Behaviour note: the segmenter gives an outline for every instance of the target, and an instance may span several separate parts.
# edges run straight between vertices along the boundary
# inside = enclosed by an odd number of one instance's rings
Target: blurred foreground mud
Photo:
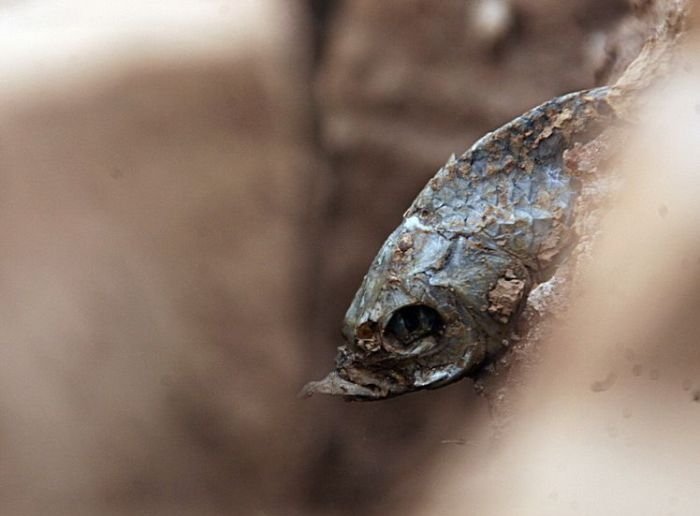
[[[300,238],[308,185],[314,174],[304,40],[292,21],[302,14],[281,2],[242,3],[232,11],[184,2],[167,9],[98,2],[72,5],[53,14],[31,4],[5,7],[4,53],[0,61],[5,79],[0,98],[0,215],[2,307],[0,393],[3,458],[0,467],[0,513],[7,515],[50,514],[254,514],[257,509],[292,515],[302,497],[297,484],[313,434],[292,395],[305,372],[299,301],[305,247]]]
[[[527,491],[525,463],[538,463],[532,456],[485,463],[495,453],[511,456],[508,447],[493,450],[488,406],[465,384],[368,406],[329,400],[298,401],[294,396],[303,383],[328,367],[337,345],[339,321],[373,254],[415,194],[452,152],[462,152],[479,136],[539,102],[566,91],[593,86],[596,71],[607,66],[606,36],[617,33],[617,45],[639,45],[637,32],[618,32],[630,6],[624,1],[505,0],[483,10],[489,2],[367,1],[292,2],[268,0],[232,2],[172,2],[167,8],[133,2],[16,2],[0,7],[3,85],[0,91],[0,277],[3,323],[0,329],[0,440],[0,513],[4,515],[409,514],[428,493],[426,514],[451,514],[486,496],[479,489]],[[660,395],[653,386],[678,383],[684,404],[699,387],[690,358],[682,374],[669,365],[686,347],[663,328],[698,335],[688,315],[697,304],[687,281],[667,290],[649,280],[650,293],[616,295],[610,308],[650,299],[684,299],[642,319],[652,326],[618,346],[638,376],[609,365],[602,347],[599,364],[581,380],[583,388],[614,373],[614,385],[594,401],[628,382],[646,395],[624,421],[640,417],[657,443],[650,399]],[[670,195],[652,202],[656,224],[673,226],[682,213]],[[566,436],[582,415],[566,400],[567,411],[545,402],[542,414],[569,414],[555,435]],[[695,257],[689,250],[677,259],[687,278],[696,278]],[[542,377],[569,376],[565,359]],[[576,352],[596,347],[576,344],[575,333],[560,337]],[[655,335],[659,346],[634,346],[635,338]],[[550,428],[532,426],[532,433],[545,440]],[[658,449],[675,457],[688,448]],[[616,429],[618,446],[622,427],[601,417]],[[607,274],[639,271],[626,266]],[[594,297],[588,307],[607,307]],[[603,347],[608,335],[592,340]],[[642,285],[633,275],[625,284]],[[680,347],[661,347],[670,339]]]

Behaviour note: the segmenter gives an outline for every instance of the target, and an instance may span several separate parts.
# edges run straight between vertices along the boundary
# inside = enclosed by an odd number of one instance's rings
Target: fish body
[[[347,399],[376,400],[427,388],[436,388],[473,374],[502,352],[532,288],[549,277],[575,240],[573,227],[575,202],[582,186],[579,178],[565,167],[564,152],[578,142],[593,140],[616,116],[608,100],[614,88],[604,87],[560,96],[533,109],[480,139],[460,157],[452,156],[423,189],[405,213],[401,224],[388,236],[371,265],[346,314],[341,331],[347,344],[339,346],[335,369],[322,381],[309,383],[302,392],[344,395]]]

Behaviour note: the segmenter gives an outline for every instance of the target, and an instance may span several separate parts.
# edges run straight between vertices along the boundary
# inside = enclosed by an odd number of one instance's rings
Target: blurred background
[[[621,0],[172,0],[166,1],[18,0],[0,2],[0,453],[0,515],[315,515],[470,514],[482,495],[503,501],[517,491],[521,461],[493,441],[489,406],[473,394],[468,382],[379,403],[360,404],[319,397],[300,401],[295,395],[306,381],[322,377],[332,367],[342,316],[372,257],[418,191],[452,153],[462,153],[481,135],[550,97],[601,83],[633,57],[650,29],[636,15],[650,3]],[[581,507],[565,503],[545,489],[555,515]],[[531,514],[518,504],[480,514]],[[690,375],[683,384],[689,394],[696,387]]]

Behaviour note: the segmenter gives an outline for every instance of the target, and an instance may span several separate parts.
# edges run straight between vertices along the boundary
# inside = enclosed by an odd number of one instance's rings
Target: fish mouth
[[[405,386],[394,382],[363,369],[353,369],[351,374],[343,369],[331,371],[323,380],[309,382],[300,390],[299,397],[305,398],[317,394],[340,396],[350,401],[362,401],[381,400],[402,394],[410,390]]]
[[[337,396],[342,396],[348,399],[366,400],[383,399],[386,395],[382,396],[382,392],[374,386],[369,387],[358,384],[344,378],[336,371],[331,371],[324,379],[317,381],[313,381],[306,384],[299,393],[299,397],[306,398],[316,394],[321,394]]]
[[[399,381],[394,377],[386,377],[364,369],[353,368],[349,370],[344,368],[333,370],[323,380],[308,382],[299,393],[299,397],[304,398],[317,394],[340,396],[349,401],[364,401],[381,400],[401,395],[409,392],[440,387],[461,379],[465,373],[465,368],[451,365],[414,372],[412,380],[408,383]]]

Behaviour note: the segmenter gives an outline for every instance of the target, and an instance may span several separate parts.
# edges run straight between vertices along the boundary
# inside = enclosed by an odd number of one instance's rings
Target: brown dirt
[[[265,1],[235,4],[206,2],[206,23],[187,9],[181,22],[169,17],[187,3],[174,1],[167,11],[138,23],[146,7],[123,4],[130,17],[88,15],[99,1],[53,24],[44,12],[33,26],[29,2],[13,2],[0,10],[17,22],[17,32],[5,31],[3,88],[0,94],[0,283],[3,291],[0,370],[1,435],[4,453],[0,466],[0,513],[9,515],[180,514],[303,515],[402,514],[434,486],[425,481],[441,470],[440,454],[460,449],[476,457],[488,452],[490,437],[479,431],[490,421],[488,404],[474,395],[468,382],[375,404],[346,404],[334,399],[296,400],[297,389],[329,368],[339,339],[338,323],[375,251],[421,187],[453,152],[462,152],[478,137],[547,98],[595,84],[595,73],[605,62],[604,41],[630,10],[623,0],[513,0],[505,3],[505,17],[487,30],[477,23],[476,1],[381,0],[329,1],[330,10],[316,2]],[[316,6],[315,26],[308,5]]]

